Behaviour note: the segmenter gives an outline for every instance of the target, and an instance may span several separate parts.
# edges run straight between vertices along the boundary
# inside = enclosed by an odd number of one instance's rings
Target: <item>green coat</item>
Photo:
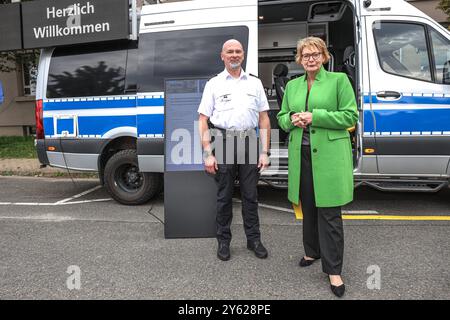
[[[358,118],[357,106],[353,90],[346,74],[328,72],[322,67],[316,77],[310,91],[308,107],[313,116],[310,128],[310,142],[316,207],[330,207],[344,205],[353,200],[353,161],[351,145],[347,128],[354,126]],[[305,105],[307,93],[307,83],[305,75],[296,79],[289,81],[286,87],[281,110],[277,116],[280,127],[285,131],[290,132],[288,154],[288,198],[292,203],[299,204],[301,151],[301,145],[303,129],[292,125],[289,113],[305,111]]]

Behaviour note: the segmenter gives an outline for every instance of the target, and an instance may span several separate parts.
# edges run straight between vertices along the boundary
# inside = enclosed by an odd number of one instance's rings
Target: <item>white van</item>
[[[311,35],[324,38],[333,57],[326,66],[327,70],[347,73],[354,88],[360,114],[359,121],[352,135],[355,185],[367,184],[381,190],[398,191],[437,191],[449,184],[450,175],[450,35],[447,30],[420,11],[403,0],[346,0],[320,1],[291,0],[195,0],[144,6],[141,11],[138,40],[51,48],[42,51],[39,69],[37,92],[37,148],[41,164],[80,170],[99,171],[102,182],[117,201],[128,205],[146,202],[160,190],[164,165],[164,79],[178,77],[210,77],[224,70],[219,55],[223,41],[236,37],[244,46],[246,56],[244,67],[246,71],[259,76],[266,90],[271,106],[270,115],[273,130],[278,128],[276,119],[286,82],[303,74],[304,70],[295,63],[296,43],[299,39]],[[287,135],[280,132],[278,141],[272,143],[272,162],[279,164],[262,173],[261,179],[276,187],[287,187]]]

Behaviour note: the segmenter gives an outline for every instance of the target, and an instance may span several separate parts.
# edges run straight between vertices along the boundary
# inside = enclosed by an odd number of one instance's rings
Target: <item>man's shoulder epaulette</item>
[[[253,74],[249,73],[249,75],[258,79],[259,79],[259,77]]]

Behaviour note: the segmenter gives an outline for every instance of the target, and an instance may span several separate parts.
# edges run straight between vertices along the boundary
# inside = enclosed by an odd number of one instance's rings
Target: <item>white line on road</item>
[[[294,213],[294,211],[295,210],[291,209],[280,207],[259,203],[258,206],[261,207],[265,208],[272,209],[279,211],[287,212],[292,213]]]
[[[74,220],[74,218],[66,216],[59,216],[52,214],[45,214],[47,215],[29,216],[0,216],[0,219],[24,220],[34,220],[41,221],[58,222],[69,221]]]
[[[70,201],[76,199],[88,194],[101,188],[103,186],[99,185],[97,186],[92,188],[68,198],[58,201],[54,203],[50,203],[28,202],[0,202],[0,205],[4,205],[27,206],[53,206],[66,205],[79,204],[95,202],[100,202],[109,201],[113,199],[111,198],[99,199],[95,199],[80,201]]]
[[[378,214],[378,212],[374,210],[342,210],[342,214],[350,214],[359,215],[374,214]],[[261,207],[289,213],[294,213],[294,210],[283,207],[274,206],[261,203],[259,203],[258,206]],[[242,203],[241,199],[233,198],[233,201],[237,203]]]
[[[57,205],[66,205],[79,204],[95,202],[104,202],[114,200],[111,198],[106,198],[104,199],[96,199],[80,201],[67,202],[60,204],[54,204]]]
[[[106,198],[104,199],[94,199],[90,200],[78,201],[59,203],[58,202],[54,203],[35,203],[15,202],[0,202],[0,205],[4,205],[25,206],[60,206],[78,204],[88,203],[97,202],[103,202],[110,201],[113,199],[111,198]]]
[[[57,202],[54,204],[61,204],[67,202],[68,202],[77,198],[81,197],[94,191],[97,190],[103,186],[99,185],[83,192],[73,196],[69,198],[64,199]]]
[[[28,203],[22,202],[24,203],[12,202],[0,202],[0,205],[11,205],[28,206],[53,206],[56,204],[54,203]]]

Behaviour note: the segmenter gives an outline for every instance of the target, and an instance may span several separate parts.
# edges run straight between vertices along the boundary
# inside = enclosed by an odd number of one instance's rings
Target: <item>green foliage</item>
[[[447,21],[450,23],[450,0],[441,0],[437,8],[442,10],[447,16]],[[450,30],[450,25],[449,25],[448,29]]]
[[[34,144],[34,137],[28,136],[29,137],[11,136],[0,137],[0,158],[4,159],[7,158],[37,158],[36,150]]]
[[[39,55],[40,51],[36,49],[37,50],[23,50],[7,52],[0,53],[0,72],[10,72],[16,70],[18,65],[19,66],[25,63],[32,63],[37,66],[38,65]]]

